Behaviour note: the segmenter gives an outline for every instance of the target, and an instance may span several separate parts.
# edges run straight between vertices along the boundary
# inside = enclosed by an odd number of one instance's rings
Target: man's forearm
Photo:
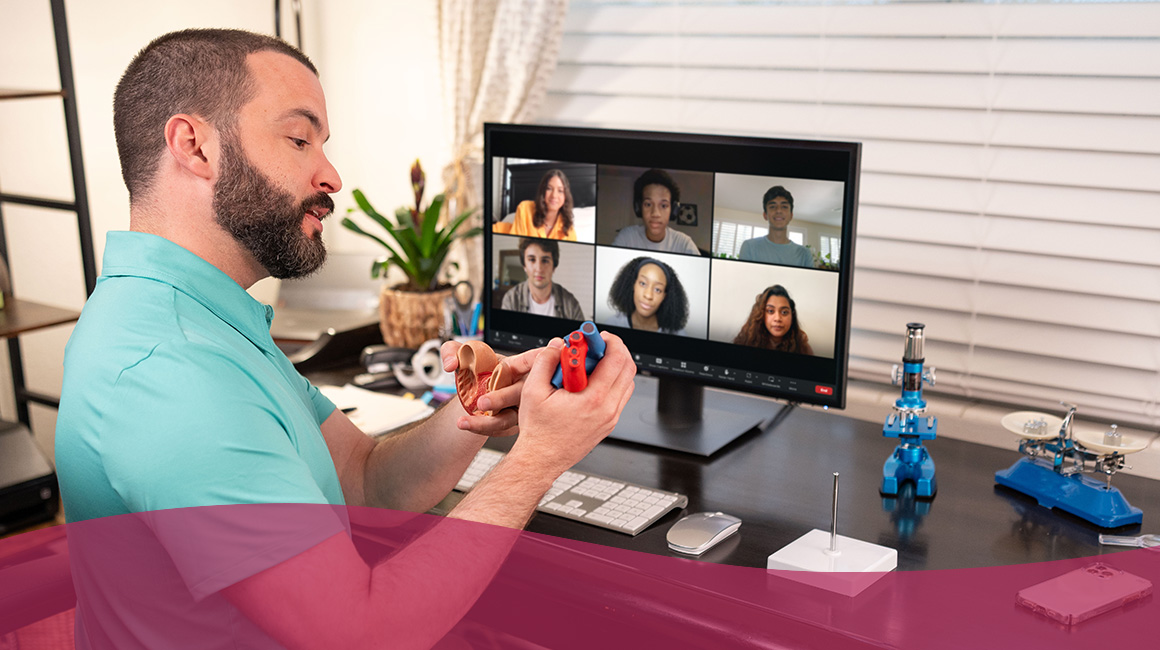
[[[491,581],[519,535],[518,529],[471,524],[460,521],[442,520],[375,567],[367,566],[348,536],[340,533],[298,555],[225,589],[223,594],[252,621],[287,648],[430,648],[465,615]]]
[[[380,440],[370,453],[366,464],[365,487],[366,505],[401,510],[420,512],[430,509],[451,491],[487,437],[458,429],[455,422],[464,413],[457,401],[451,401],[424,421],[407,430]]]
[[[523,528],[531,517],[539,501],[562,471],[556,471],[522,455],[514,448],[447,516],[449,517],[513,528]]]

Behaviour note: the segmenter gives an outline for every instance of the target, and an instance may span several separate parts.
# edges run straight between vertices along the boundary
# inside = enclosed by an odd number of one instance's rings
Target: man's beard
[[[333,212],[334,203],[324,191],[298,204],[291,194],[278,188],[246,159],[235,136],[225,133],[222,140],[221,175],[214,189],[213,208],[216,222],[244,247],[271,276],[281,279],[304,277],[314,272],[325,262],[327,253],[320,232],[308,237],[302,230],[302,222],[305,214],[314,208],[321,207]]]

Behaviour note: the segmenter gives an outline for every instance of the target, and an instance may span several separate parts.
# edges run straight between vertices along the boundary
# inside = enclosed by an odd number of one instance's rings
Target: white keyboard
[[[485,448],[481,448],[457,484],[454,489],[463,492],[468,492],[504,457],[506,453]]]
[[[673,508],[684,508],[689,501],[685,495],[653,489],[582,472],[571,470],[561,475],[540,501],[538,511],[632,535],[637,535]],[[503,452],[482,448],[454,489],[464,492],[470,491],[504,456]]]

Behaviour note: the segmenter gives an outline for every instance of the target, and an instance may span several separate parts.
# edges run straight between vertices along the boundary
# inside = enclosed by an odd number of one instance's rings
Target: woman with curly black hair
[[[772,285],[757,296],[750,313],[733,343],[806,355],[814,355],[805,332],[801,329],[798,319],[795,302],[782,285]]]
[[[677,275],[669,265],[651,257],[637,257],[622,267],[615,277],[609,293],[608,304],[619,314],[610,324],[641,330],[682,335],[689,316],[689,307],[687,295]]]

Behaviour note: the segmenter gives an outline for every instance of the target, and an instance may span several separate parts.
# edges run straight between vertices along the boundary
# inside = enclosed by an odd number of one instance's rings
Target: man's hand
[[[605,332],[601,334],[606,343],[605,355],[590,375],[588,385],[584,390],[573,393],[553,387],[551,383],[564,343],[558,337],[549,342],[548,346],[521,360],[521,364],[530,359],[531,365],[519,388],[509,387],[512,391],[522,390],[522,396],[511,394],[496,397],[506,404],[518,402],[519,437],[504,459],[447,516],[514,528],[524,527],[534,511],[536,505],[555,479],[581,459],[612,430],[633,391],[636,368],[628,351],[619,337]]]
[[[507,387],[488,393],[480,398],[477,405],[480,410],[494,412],[491,416],[464,414],[459,417],[456,424],[459,429],[487,436],[509,436],[519,433],[517,410],[520,404],[521,394],[526,377],[543,348],[536,348],[511,357],[501,357],[501,361],[512,373],[514,382]],[[454,341],[448,341],[441,346],[441,358],[445,372],[455,373],[458,368],[457,352],[462,345]]]
[[[613,429],[634,388],[635,365],[630,354],[620,338],[607,332],[601,332],[607,347],[603,358],[590,375],[586,389],[575,393],[556,389],[550,384],[564,345],[562,339],[555,339],[536,357],[523,385],[522,403],[518,413],[520,436],[509,455],[518,454],[533,459],[547,471],[558,475],[580,460]]]

